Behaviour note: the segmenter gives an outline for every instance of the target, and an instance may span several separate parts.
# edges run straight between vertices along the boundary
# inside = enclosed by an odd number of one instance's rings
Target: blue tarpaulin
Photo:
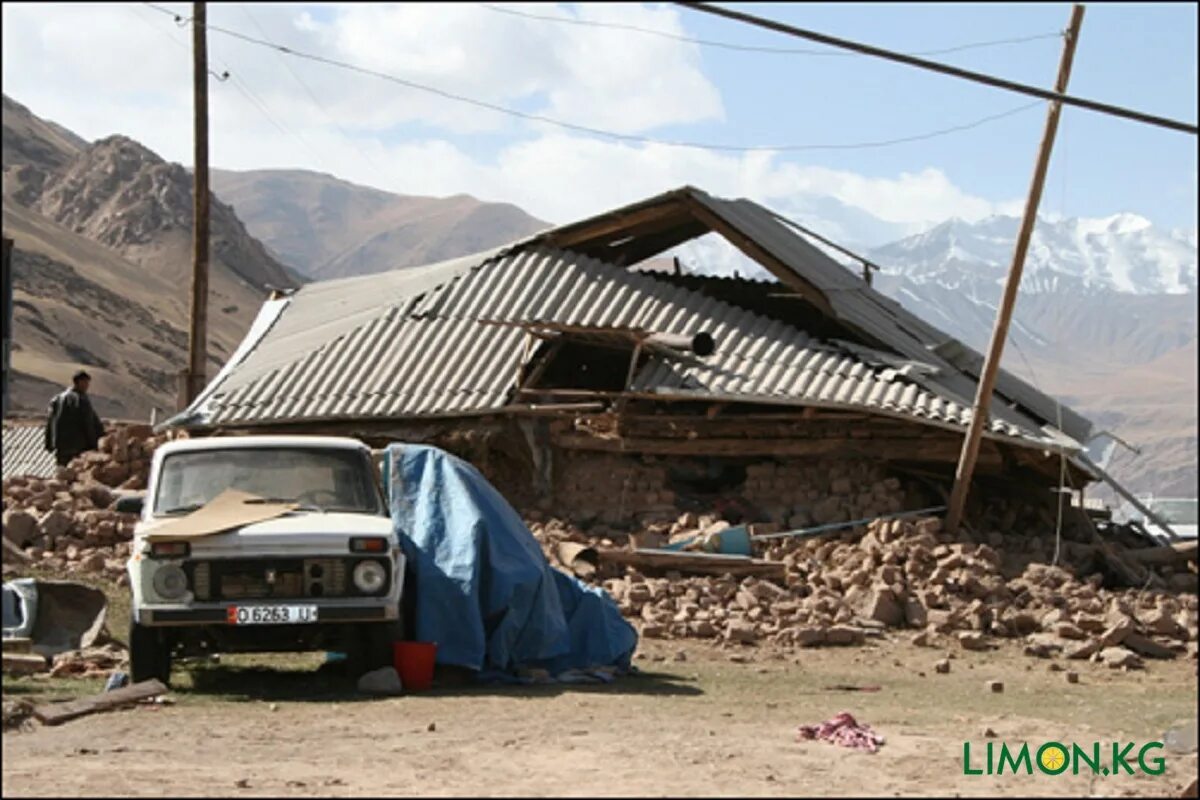
[[[626,671],[638,638],[634,629],[622,618],[616,604],[602,589],[591,587],[551,567],[532,533],[502,495],[470,464],[435,447],[397,443],[386,448],[385,471],[393,527],[409,562],[416,601],[415,640],[437,642],[437,663],[466,667],[487,674],[515,675],[519,670],[540,669],[557,676],[568,671],[612,667]]]

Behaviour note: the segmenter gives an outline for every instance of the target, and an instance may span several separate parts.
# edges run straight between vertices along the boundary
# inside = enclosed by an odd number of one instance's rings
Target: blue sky
[[[703,131],[711,137],[825,142],[885,139],[949,126],[1020,106],[1026,101],[1019,95],[876,59],[760,55],[703,48],[704,69],[721,90],[729,122]],[[1194,224],[1196,213],[1196,137],[1067,107],[1057,140],[1044,208],[1058,212],[1066,179],[1066,214],[1098,216],[1132,209],[1165,226]],[[1088,4],[1069,85],[1072,94],[1194,122],[1197,118],[1197,5],[1196,4]],[[1061,31],[1069,20],[1070,4],[737,4],[736,8],[818,31],[906,52]],[[964,132],[925,142],[872,150],[804,154],[804,161],[871,174],[889,174],[928,162],[936,164],[957,184],[994,199],[1025,194],[1046,113],[1041,107]],[[930,57],[950,64],[1048,88],[1052,86],[1061,52],[1061,40],[1049,39]],[[804,42],[689,10],[682,17],[695,37],[731,39],[739,43],[804,46]]]
[[[972,130],[886,148],[765,155],[720,154],[613,142],[515,120],[375,79],[274,53],[215,32],[210,33],[210,61],[235,79],[211,84],[212,164],[228,168],[303,168],[406,194],[466,194],[516,203],[544,219],[558,223],[688,182],[718,193],[749,196],[849,240],[876,243],[958,216],[972,221],[994,213],[1019,213],[1045,118],[1044,104]],[[819,57],[727,51],[628,32],[512,17],[471,3],[339,5],[210,3],[210,22],[291,46],[488,101],[595,127],[654,137],[740,144],[859,142],[910,136],[969,122],[1027,104],[1030,98],[862,56]],[[4,4],[4,92],[89,139],[120,132],[139,139],[168,159],[189,163],[191,150],[189,31],[141,4]],[[1168,228],[1196,225],[1196,137],[1066,108],[1042,207],[1044,213],[1097,217],[1132,211]],[[1196,5],[1094,4],[1086,10],[1070,93],[1190,121],[1197,120]],[[738,4],[739,8],[820,31],[907,52],[1061,31],[1071,11],[1068,4]],[[521,4],[529,12],[666,30],[677,34],[756,45],[823,48],[668,4]],[[1054,38],[934,56],[938,60],[1048,88],[1056,71],[1062,43]],[[190,4],[165,3],[186,15]]]

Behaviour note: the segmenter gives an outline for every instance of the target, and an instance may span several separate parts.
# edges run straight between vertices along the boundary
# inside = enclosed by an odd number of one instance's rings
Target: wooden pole
[[[962,448],[945,523],[947,530],[954,533],[961,522],[969,487],[979,450],[981,436],[986,425],[994,387],[1023,271],[1025,259],[1036,219],[1062,107],[1061,101],[1053,100],[1050,104],[1024,213],[1002,299],[994,325],[988,353],[982,370],[974,403],[972,418]],[[1066,91],[1085,6],[1077,3],[1072,9],[1055,86],[1055,93],[1062,94]]]
[[[208,276],[209,258],[209,179],[208,156],[208,74],[206,48],[206,8],[204,2],[194,2],[192,23],[194,74],[194,197],[193,272],[191,292],[191,313],[189,343],[189,364],[186,379],[186,404],[190,404],[200,393],[206,383]]]

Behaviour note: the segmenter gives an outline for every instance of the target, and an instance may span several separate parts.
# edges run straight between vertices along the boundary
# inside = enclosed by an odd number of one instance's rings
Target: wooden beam
[[[155,678],[125,687],[67,703],[39,705],[33,709],[33,716],[45,725],[54,726],[89,714],[113,709],[164,694],[168,691],[167,687]]]
[[[648,549],[627,550],[608,548],[596,550],[601,563],[613,563],[645,569],[670,570],[707,574],[756,575],[762,577],[781,579],[785,578],[785,565],[781,562],[758,560],[743,556],[732,556],[703,553],[689,553]]]
[[[658,222],[674,216],[681,216],[681,222],[686,220],[686,212],[678,201],[670,200],[658,204],[623,214],[615,214],[591,224],[576,228],[572,227],[547,237],[547,242],[555,247],[568,248],[581,244],[598,243],[608,239],[617,238],[625,232],[650,222]]]
[[[971,421],[964,439],[945,524],[948,532],[954,533],[961,521],[984,427],[988,423],[989,410],[1012,315],[1020,284],[1027,252],[1032,236],[1062,107],[1061,101],[1055,100],[1050,104],[1021,225],[1000,306],[997,313],[989,349],[978,384]],[[1077,3],[1073,8],[1064,43],[1055,89],[1059,95],[1066,91],[1085,7]]]
[[[755,241],[727,223],[698,201],[689,197],[684,200],[695,216],[751,258],[769,270],[785,284],[802,294],[803,298],[817,307],[823,314],[837,319],[836,315],[823,293],[813,285],[802,279],[789,267]]]

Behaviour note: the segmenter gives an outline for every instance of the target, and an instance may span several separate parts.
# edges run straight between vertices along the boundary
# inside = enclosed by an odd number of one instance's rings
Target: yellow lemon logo
[[[1067,754],[1064,748],[1055,743],[1051,743],[1043,747],[1038,754],[1038,757],[1041,768],[1046,772],[1052,774],[1056,774],[1062,771],[1066,767]]]

